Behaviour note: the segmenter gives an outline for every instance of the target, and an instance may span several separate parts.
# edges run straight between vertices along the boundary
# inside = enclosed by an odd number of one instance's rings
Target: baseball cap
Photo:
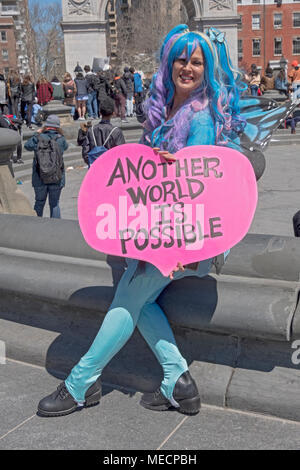
[[[295,60],[290,64],[294,67],[298,66],[298,62],[299,61]]]

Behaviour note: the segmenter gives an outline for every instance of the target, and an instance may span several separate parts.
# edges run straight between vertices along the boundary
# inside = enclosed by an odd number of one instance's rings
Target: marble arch
[[[201,9],[203,1],[204,0],[183,0],[183,2],[187,10],[190,19],[192,20],[194,15],[195,19],[200,19],[201,15]],[[99,16],[102,21],[105,21],[105,17],[107,5],[109,1],[110,0],[100,0],[99,5]]]
[[[63,20],[61,24],[63,30],[65,43],[66,66],[66,70],[72,73],[78,61],[81,66],[93,64],[93,59],[106,57],[106,13],[107,5],[109,0],[62,0],[63,14]],[[233,63],[237,65],[237,26],[239,22],[239,18],[237,14],[237,4],[236,0],[182,0],[186,9],[188,15],[190,28],[197,29],[202,31],[210,26],[214,26],[226,32],[226,36],[232,56]]]

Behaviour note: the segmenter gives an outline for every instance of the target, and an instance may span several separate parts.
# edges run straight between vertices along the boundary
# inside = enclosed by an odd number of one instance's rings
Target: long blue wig
[[[186,145],[190,124],[195,112],[200,111],[208,106],[214,121],[216,137],[216,144],[226,143],[226,134],[230,133],[233,128],[243,128],[244,123],[240,120],[238,103],[240,95],[244,88],[239,82],[239,75],[232,67],[226,42],[221,32],[211,29],[207,34],[198,32],[190,32],[187,25],[178,25],[165,37],[160,53],[160,66],[152,81],[150,98],[145,102],[145,108],[147,119],[144,125],[148,138],[152,141],[166,120],[174,99],[175,87],[172,78],[174,60],[184,57],[188,62],[197,47],[201,48],[204,59],[204,75],[203,80],[199,88],[193,92],[176,114],[169,132],[164,137],[172,142],[171,151],[175,152]]]

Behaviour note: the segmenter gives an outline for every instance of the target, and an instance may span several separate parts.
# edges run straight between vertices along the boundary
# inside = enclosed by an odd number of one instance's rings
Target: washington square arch
[[[94,58],[103,58],[107,57],[107,25],[109,8],[111,8],[111,0],[62,0],[63,17],[62,26],[64,36],[66,64],[66,70],[73,73],[78,61],[81,66],[88,64],[92,66]],[[237,0],[165,0],[165,7],[171,6],[179,2],[181,6],[185,11],[187,22],[191,28],[201,31],[206,30],[208,27],[213,26],[225,32],[233,62],[237,65],[237,27],[239,22],[239,18],[237,14]],[[131,4],[133,9],[134,0],[121,1],[122,7],[127,4]],[[142,1],[152,1],[150,0],[139,0]]]

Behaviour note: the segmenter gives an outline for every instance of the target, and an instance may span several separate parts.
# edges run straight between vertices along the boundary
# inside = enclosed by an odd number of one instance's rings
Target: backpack
[[[88,157],[89,165],[91,165],[101,156],[108,150],[105,146],[109,140],[109,139],[115,130],[118,129],[117,127],[113,128],[102,146],[97,146],[97,144],[94,133],[93,126],[91,130],[92,132],[95,144],[95,147],[91,150],[88,153]]]
[[[40,177],[44,184],[56,184],[62,179],[63,173],[63,153],[57,141],[60,136],[54,136],[49,139],[41,134],[38,138],[38,144],[36,152],[36,159]]]
[[[10,129],[15,131],[19,131],[23,122],[23,121],[20,120],[16,118],[15,119],[13,115],[1,115],[0,118],[0,127]]]
[[[64,84],[65,99],[66,98],[74,98],[75,94],[75,86],[73,85],[68,85]]]

